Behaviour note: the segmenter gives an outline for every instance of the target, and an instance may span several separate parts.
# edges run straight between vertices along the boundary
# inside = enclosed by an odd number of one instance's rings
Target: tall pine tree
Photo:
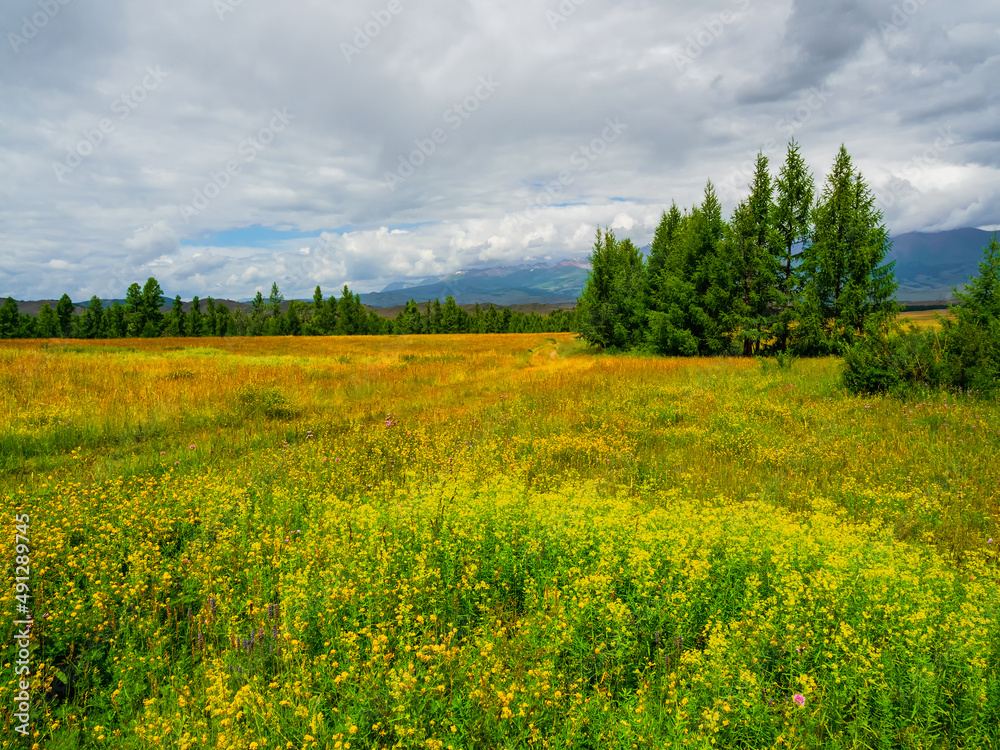
[[[776,236],[772,222],[772,186],[767,157],[760,152],[757,159],[750,197],[740,202],[733,214],[724,244],[725,256],[734,282],[728,328],[741,343],[743,356],[751,356],[757,353],[763,340],[769,336],[769,317],[777,299],[778,267],[775,254]]]
[[[0,339],[10,339],[16,337],[20,316],[18,306],[15,300],[11,297],[7,297],[2,307],[0,307]]]
[[[813,177],[809,172],[800,153],[798,144],[793,140],[788,145],[786,160],[775,183],[775,194],[772,223],[776,234],[775,252],[778,270],[777,293],[771,323],[775,350],[783,352],[787,350],[792,323],[796,317],[796,309],[800,307],[803,290],[803,280],[802,257],[808,246],[811,236],[813,203],[815,190]]]
[[[729,348],[731,333],[728,323],[731,313],[734,280],[731,267],[727,264],[722,249],[726,226],[713,184],[709,181],[706,186],[702,204],[694,210],[678,243],[682,267],[693,285],[693,295],[688,312],[690,329],[698,344],[698,353],[708,355],[725,353]]]
[[[192,299],[188,315],[187,330],[189,336],[196,337],[202,336],[204,332],[204,317],[201,311],[200,299],[196,294]]]
[[[74,310],[74,306],[68,294],[63,294],[58,301],[56,309],[56,315],[58,319],[59,327],[59,335],[65,338],[71,336]]]
[[[815,209],[812,243],[804,255],[806,297],[802,303],[801,336],[797,330],[798,348],[811,353],[841,353],[861,335],[867,322],[887,319],[895,316],[899,309],[893,298],[897,288],[892,263],[883,263],[891,245],[881,212],[876,208],[874,195],[860,173],[855,170],[846,148],[842,145]]]
[[[168,337],[183,337],[187,335],[187,316],[183,313],[182,300],[178,294],[174,299],[171,309],[167,316],[165,328],[163,330],[163,334]]]
[[[590,257],[591,269],[586,285],[578,301],[580,337],[603,349],[626,350],[635,347],[644,337],[646,308],[645,297],[645,266],[638,249],[629,238],[618,242],[612,229],[603,231],[598,227],[594,248]]]
[[[140,335],[147,338],[160,336],[163,326],[163,314],[160,308],[164,305],[163,291],[155,278],[149,277],[142,290],[140,306],[143,322]]]
[[[42,306],[38,313],[36,326],[39,337],[44,338],[50,338],[58,336],[60,331],[59,321],[54,310],[47,301]]]

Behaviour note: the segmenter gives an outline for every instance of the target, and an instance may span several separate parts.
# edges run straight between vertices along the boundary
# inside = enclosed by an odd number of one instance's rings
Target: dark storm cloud
[[[740,98],[746,102],[771,102],[782,99],[797,91],[822,84],[829,76],[855,57],[867,40],[879,33],[878,24],[881,12],[889,5],[884,1],[859,0],[794,0],[792,10],[763,79],[750,86]]]

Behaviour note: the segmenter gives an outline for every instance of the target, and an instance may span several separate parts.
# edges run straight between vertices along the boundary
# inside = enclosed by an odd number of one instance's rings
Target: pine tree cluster
[[[842,145],[820,196],[815,195],[814,182],[794,141],[788,145],[786,161],[776,177],[770,175],[768,157],[758,154],[749,196],[738,203],[728,222],[723,218],[721,205],[711,182],[707,184],[702,203],[683,213],[675,203],[663,213],[647,260],[629,239],[618,240],[612,231],[599,229],[591,258],[592,270],[577,307],[580,336],[600,347],[617,351],[640,349],[663,355],[754,355],[771,352],[816,355],[845,352],[864,335],[867,324],[894,318],[899,309],[893,298],[897,288],[892,263],[884,263],[891,244],[873,195]]]

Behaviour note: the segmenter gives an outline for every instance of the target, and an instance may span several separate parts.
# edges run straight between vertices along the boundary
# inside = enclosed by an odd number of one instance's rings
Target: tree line
[[[620,351],[640,349],[663,355],[780,354],[815,355],[842,353],[863,336],[867,324],[896,317],[894,263],[884,263],[891,244],[872,192],[842,145],[820,195],[795,141],[788,143],[786,159],[777,176],[771,176],[768,157],[758,153],[749,196],[740,201],[727,222],[711,181],[707,182],[702,203],[682,212],[675,203],[663,213],[647,260],[629,239],[618,240],[612,230],[598,230],[591,258],[592,269],[577,306],[580,336],[602,348]]]
[[[437,299],[418,305],[412,298],[394,319],[382,317],[363,306],[359,296],[344,286],[340,297],[325,298],[317,285],[311,302],[292,300],[286,304],[276,282],[272,286],[270,296],[265,299],[259,290],[248,311],[215,302],[210,296],[203,301],[195,295],[186,311],[179,295],[166,312],[162,288],[155,278],[150,277],[142,288],[135,282],[127,290],[124,304],[116,301],[108,307],[96,296],[92,297],[83,314],[75,315],[72,299],[65,293],[53,308],[47,301],[35,316],[20,313],[16,301],[8,297],[0,310],[0,339],[19,338],[84,338],[269,336],[288,335],[377,335],[412,334],[556,332],[574,330],[575,312],[556,310],[545,315],[529,314],[477,304],[471,313],[460,307],[450,295],[443,304]]]

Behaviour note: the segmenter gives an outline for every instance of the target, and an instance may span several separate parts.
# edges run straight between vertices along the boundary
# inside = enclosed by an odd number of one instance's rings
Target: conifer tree
[[[286,322],[284,328],[285,335],[297,336],[302,334],[302,324],[300,316],[300,308],[305,304],[297,300],[291,300],[285,315]]]
[[[41,307],[38,314],[36,325],[38,336],[42,338],[50,338],[58,336],[60,331],[60,327],[58,319],[55,312],[47,301]]]
[[[36,321],[35,317],[21,312],[19,318],[19,322],[14,337],[24,339],[38,338]]]
[[[0,339],[10,339],[16,336],[20,321],[19,319],[20,315],[16,301],[11,297],[7,297],[4,304],[0,310]]]
[[[698,343],[698,353],[705,355],[724,353],[729,348],[731,333],[728,327],[734,282],[731,269],[726,262],[721,248],[727,226],[722,218],[721,205],[710,180],[706,186],[702,204],[692,212],[692,216],[679,240],[680,264],[693,285],[693,294],[687,315],[691,332]]]
[[[248,320],[245,335],[254,336],[263,335],[266,316],[267,315],[266,304],[259,288],[252,302],[252,310]]]
[[[74,306],[68,294],[63,294],[59,300],[55,311],[59,324],[59,332],[62,337],[66,338],[71,336]]]
[[[415,301],[411,298],[397,315],[395,327],[397,334],[404,335],[421,333],[422,326],[420,310]]]
[[[733,331],[740,341],[743,356],[751,356],[756,354],[763,340],[768,336],[769,317],[777,300],[778,268],[775,252],[776,236],[772,223],[772,186],[767,157],[760,153],[757,158],[754,177],[749,198],[739,203],[733,215],[724,245],[726,259],[734,281],[730,318],[725,327]]]
[[[953,294],[960,303],[953,311],[957,319],[965,320],[974,326],[1000,320],[1000,244],[996,232],[985,250],[983,259],[979,264],[979,275],[971,279],[963,291],[953,290]]]
[[[338,301],[334,294],[331,295],[324,304],[323,324],[327,333],[333,335],[338,333],[338,318],[339,314]]]
[[[369,309],[367,317],[367,330],[370,335],[384,335],[393,332],[393,320],[381,317],[374,309]]]
[[[646,268],[638,249],[630,239],[618,241],[610,228],[604,231],[598,226],[594,247],[590,257],[591,271],[577,305],[580,317],[580,334],[583,339],[603,349],[630,350],[641,341],[644,334],[646,311]]]
[[[210,295],[206,300],[206,312],[203,323],[203,335],[211,337],[219,335],[217,331],[217,318],[216,305],[213,298]]]
[[[811,237],[811,224],[814,195],[814,182],[800,154],[798,144],[793,140],[788,145],[786,160],[775,183],[775,196],[772,221],[776,235],[775,250],[778,269],[777,294],[771,324],[772,333],[775,338],[774,349],[783,352],[787,349],[791,325],[796,316],[796,309],[800,307],[803,289],[802,268],[802,259]]]
[[[359,335],[363,333],[362,327],[365,313],[359,299],[349,290],[346,283],[343,288],[341,297],[337,302],[337,334],[342,335]]]
[[[476,333],[484,333],[484,312],[477,301],[469,318],[468,327],[469,332]]]
[[[281,306],[284,299],[280,291],[276,282],[273,282],[269,298],[269,302],[268,317],[273,318],[279,317],[282,313]]]
[[[220,303],[216,305],[215,312],[216,320],[215,335],[221,337],[238,335],[238,330],[230,308],[224,303]]]
[[[164,303],[163,291],[155,278],[149,277],[142,290],[141,303],[141,311],[143,318],[143,326],[141,330],[141,336],[149,338],[159,336],[163,327],[163,314],[160,310]]]
[[[465,319],[469,316],[463,309],[457,306],[454,297],[450,295],[446,297],[442,313],[442,333],[460,333],[465,331]]]
[[[502,323],[500,315],[498,311],[492,303],[491,303],[484,315],[483,327],[485,333],[495,334],[500,332]]]
[[[118,301],[115,301],[110,308],[105,308],[103,315],[104,323],[103,321],[104,335],[108,338],[125,338],[128,334],[126,315],[126,308],[121,305]]]
[[[896,316],[898,307],[893,299],[897,286],[893,271],[893,263],[883,264],[891,243],[873,194],[860,173],[856,172],[845,147],[841,147],[814,212],[813,239],[803,262],[809,294],[801,318],[822,320],[822,330],[817,330],[815,325],[803,330],[808,336],[800,339],[799,348],[812,353],[841,352],[862,334],[867,321],[885,319]]]
[[[441,304],[438,298],[435,298],[431,306],[428,323],[429,333],[437,334],[443,332],[443,313]]]
[[[500,328],[499,332],[504,333],[512,332],[511,328],[513,317],[513,313],[509,306],[504,308],[500,316]],[[638,250],[636,247],[636,252],[638,255]]]
[[[203,335],[203,323],[204,317],[201,312],[200,299],[196,294],[192,299],[188,315],[186,329],[189,336],[198,337]]]
[[[650,282],[648,288],[651,293],[655,283],[655,279],[659,273],[670,261],[674,246],[675,239],[682,222],[682,214],[676,203],[672,202],[670,210],[662,213],[661,220],[655,232],[647,265],[647,277]]]
[[[88,306],[83,315],[80,325],[81,337],[90,339],[103,338],[104,332],[103,305],[98,296],[94,295],[91,299]]]
[[[170,337],[183,337],[187,335],[187,317],[183,311],[181,296],[177,295],[174,299],[171,309],[167,317],[166,324],[163,330],[163,335]]]
[[[125,300],[126,335],[132,337],[139,336],[143,330],[145,325],[145,320],[143,312],[142,295],[142,289],[138,283],[133,283],[127,288]]]
[[[692,356],[698,354],[698,342],[693,333],[690,315],[695,293],[692,270],[683,249],[690,224],[694,221],[692,214],[685,212],[678,220],[672,235],[671,244],[662,251],[662,260],[657,261],[658,269],[655,273],[647,272],[649,283],[649,295],[648,329],[645,346],[654,353],[667,356]]]
[[[959,304],[951,308],[952,318],[941,318],[944,355],[942,377],[950,387],[985,392],[1000,389],[1000,245],[996,234],[985,249],[983,259],[979,266],[979,275],[971,279],[963,291],[952,290]]]
[[[322,291],[318,284],[314,290],[313,299],[313,315],[310,327],[315,334],[320,335],[327,335],[331,333],[333,328],[331,320],[331,312],[329,307],[324,301]]]

